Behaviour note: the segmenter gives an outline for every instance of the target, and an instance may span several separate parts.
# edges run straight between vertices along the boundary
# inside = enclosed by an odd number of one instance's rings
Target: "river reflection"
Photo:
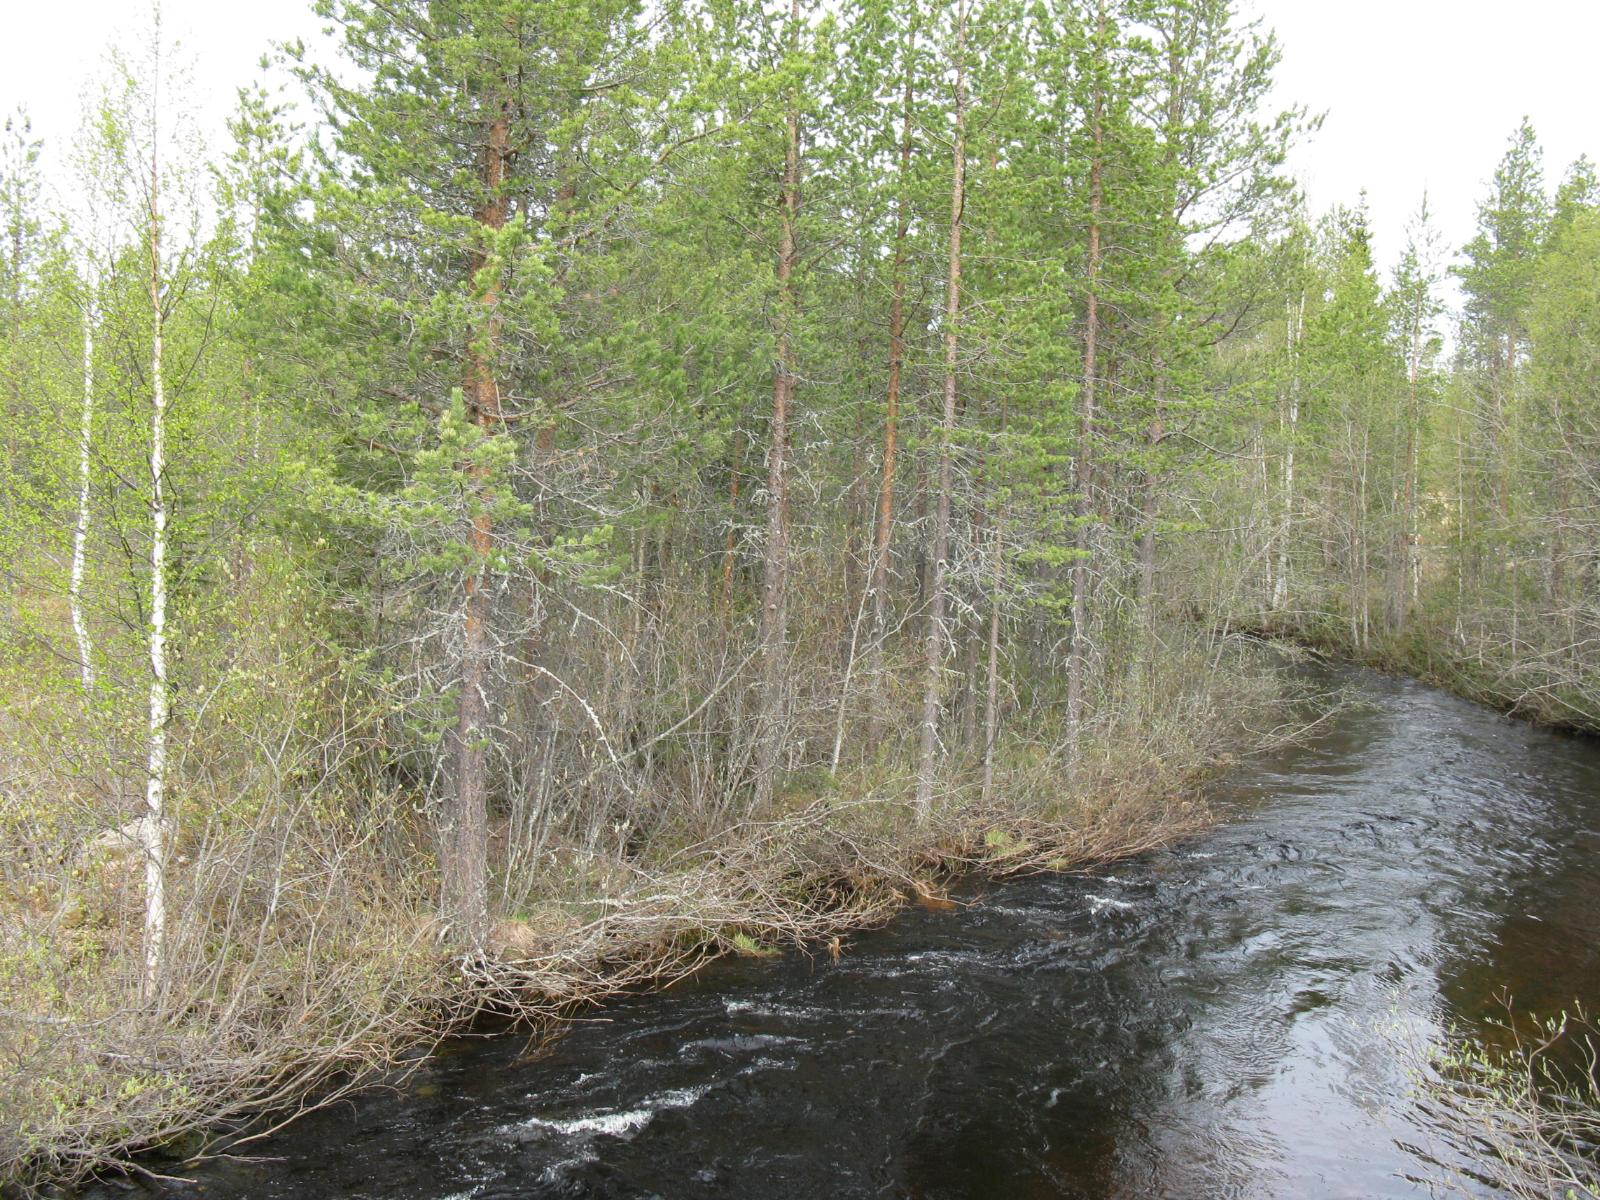
[[[1364,706],[1342,715],[1314,744],[1239,768],[1216,792],[1235,817],[1201,840],[1085,876],[1042,878],[972,892],[955,913],[909,912],[889,929],[861,938],[845,958],[722,963],[667,994],[616,1003],[527,1062],[516,1038],[462,1044],[426,1067],[404,1094],[374,1094],[301,1123],[260,1151],[274,1161],[214,1164],[200,1174],[196,1195],[284,1198],[597,1197],[1370,1197],[1416,1195],[1421,1164],[1405,1146],[1429,1143],[1405,1100],[1405,1080],[1389,1030],[1398,1025],[1425,1036],[1446,1021],[1482,1021],[1502,993],[1548,1010],[1579,998],[1600,1005],[1600,747],[1528,728],[1416,684],[1353,672]]]

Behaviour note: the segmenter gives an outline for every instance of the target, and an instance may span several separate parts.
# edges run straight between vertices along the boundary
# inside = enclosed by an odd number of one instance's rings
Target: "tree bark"
[[[883,653],[889,625],[889,571],[892,537],[899,409],[905,354],[905,270],[909,229],[909,210],[905,193],[909,184],[913,147],[914,82],[911,38],[907,38],[896,216],[895,248],[892,268],[889,322],[889,358],[882,443],[881,477],[878,497],[870,588],[872,592],[873,620],[871,643],[871,668],[877,702],[870,707],[869,737],[875,744],[882,732],[882,714],[885,707]]]
[[[160,166],[156,128],[157,82],[152,79],[151,154],[148,199],[148,293],[152,323],[151,362],[151,438],[149,463],[151,529],[150,606],[148,653],[151,675],[148,704],[146,811],[140,826],[145,872],[144,952],[145,956],[144,991],[147,999],[156,993],[164,968],[166,936],[166,871],[168,852],[168,829],[165,812],[168,764],[167,733],[171,713],[167,657],[167,588],[166,565],[168,510],[165,494],[166,444],[166,403],[164,369],[164,317],[161,290]]]
[[[1291,305],[1286,319],[1287,329],[1286,336],[1290,376],[1287,389],[1287,409],[1284,426],[1285,442],[1282,475],[1283,496],[1278,545],[1278,569],[1274,585],[1272,608],[1275,613],[1287,607],[1290,592],[1291,552],[1295,503],[1296,463],[1300,400],[1299,389],[1298,342],[1300,325],[1304,321],[1305,296],[1303,292],[1297,308]]]
[[[983,731],[983,769],[981,798],[985,808],[993,800],[995,751],[998,730],[999,656],[1002,598],[1004,582],[1004,531],[1006,512],[1003,504],[995,520],[992,551],[990,611],[988,629],[987,663]]]
[[[791,95],[786,119],[785,162],[780,207],[780,242],[776,268],[777,298],[776,345],[768,455],[768,489],[759,644],[762,662],[757,709],[754,804],[763,810],[773,797],[783,741],[786,686],[788,576],[788,498],[787,491],[788,417],[794,390],[794,327],[797,304],[793,277],[797,256],[796,237],[800,184],[800,120],[798,95]],[[790,0],[790,50],[798,48],[801,10],[800,0]]]
[[[1420,589],[1420,533],[1418,520],[1419,444],[1421,429],[1421,375],[1424,333],[1422,311],[1418,300],[1418,310],[1412,314],[1407,361],[1408,386],[1401,530],[1402,550],[1392,602],[1392,629],[1396,634],[1404,632]]]
[[[1104,166],[1103,85],[1099,77],[1106,29],[1105,5],[1103,0],[1097,7],[1095,81],[1091,102],[1090,224],[1088,232],[1086,317],[1083,362],[1083,383],[1075,461],[1076,518],[1072,580],[1071,634],[1069,648],[1066,716],[1069,738],[1075,748],[1083,714],[1088,651],[1087,629],[1088,609],[1087,601],[1092,553],[1091,520],[1092,516],[1093,446],[1096,417],[1100,320],[1098,291],[1102,260],[1103,175]]]
[[[938,471],[930,612],[926,636],[921,740],[916,798],[917,818],[924,821],[931,815],[941,712],[942,672],[946,634],[944,629],[953,484],[953,461],[951,440],[957,417],[957,382],[965,183],[966,81],[965,43],[967,10],[965,0],[958,0],[955,35],[956,65],[949,238],[944,319],[944,368],[942,421],[938,441]]]
[[[94,305],[91,298],[86,296],[82,320],[82,391],[78,445],[79,492],[69,582],[69,606],[79,658],[81,684],[86,698],[92,695],[95,684],[95,672],[92,654],[92,643],[83,612],[82,596],[85,571],[86,547],[90,524],[91,478],[91,456],[94,409],[94,373],[93,340]]]
[[[444,823],[441,859],[444,913],[452,939],[468,956],[481,956],[488,931],[488,767],[491,714],[489,694],[493,649],[493,593],[491,575],[495,532],[491,511],[493,483],[485,466],[471,466],[474,508],[468,534],[471,566],[462,588],[463,647],[456,723],[452,734],[453,784]],[[498,311],[502,288],[496,239],[506,223],[505,171],[510,151],[508,106],[504,100],[491,98],[479,179],[483,196],[475,214],[481,242],[471,257],[471,287],[476,288],[486,268],[494,271],[478,301],[477,325],[468,349],[466,380],[470,414],[485,439],[495,437],[503,427],[498,369],[501,320]]]

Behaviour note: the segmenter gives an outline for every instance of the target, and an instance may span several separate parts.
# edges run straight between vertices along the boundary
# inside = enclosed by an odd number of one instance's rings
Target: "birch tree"
[[[95,681],[92,640],[84,614],[84,590],[87,548],[91,520],[93,436],[95,409],[94,338],[95,307],[93,296],[93,278],[86,263],[82,315],[82,385],[77,438],[77,475],[78,489],[68,588],[70,614],[77,650],[82,687],[86,698],[93,694]]]
[[[142,610],[148,683],[145,710],[144,810],[137,825],[144,866],[144,993],[151,998],[161,985],[167,940],[168,872],[173,826],[169,788],[169,733],[173,705],[168,643],[173,635],[169,582],[169,529],[171,522],[167,321],[193,270],[196,215],[190,182],[175,173],[170,163],[198,166],[193,128],[181,123],[172,93],[182,76],[175,72],[158,9],[154,9],[140,60],[112,55],[114,87],[101,110],[99,136],[112,171],[112,196],[123,208],[128,244],[135,249],[145,312],[130,323],[145,354],[136,386],[144,394],[143,478],[137,491],[145,513]]]
[[[1438,235],[1432,226],[1429,202],[1426,193],[1407,230],[1407,242],[1395,271],[1390,297],[1393,334],[1403,347],[1406,395],[1402,414],[1402,470],[1400,518],[1396,525],[1397,544],[1392,551],[1386,622],[1395,633],[1403,632],[1420,599],[1422,563],[1421,546],[1422,443],[1429,430],[1429,407],[1437,389],[1432,360],[1438,349],[1436,323],[1442,307],[1435,294],[1442,275]]]

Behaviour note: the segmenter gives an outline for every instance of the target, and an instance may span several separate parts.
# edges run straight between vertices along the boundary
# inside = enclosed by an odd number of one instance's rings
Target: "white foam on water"
[[[1086,897],[1090,904],[1093,912],[1097,914],[1108,909],[1118,911],[1128,911],[1133,909],[1135,905],[1127,901],[1090,894]]]
[[[736,1034],[727,1036],[703,1038],[684,1043],[680,1049],[680,1055],[693,1051],[718,1051],[749,1052],[792,1044],[803,1040],[792,1036],[757,1034]]]
[[[653,1109],[642,1108],[576,1118],[560,1119],[529,1118],[521,1124],[523,1128],[541,1129],[568,1136],[599,1134],[617,1136],[632,1132],[648,1124],[655,1114]]]
[[[1000,915],[1016,917],[1031,921],[1047,921],[1060,918],[1060,913],[1054,909],[1038,906],[1014,906],[999,904],[985,905],[983,911]]]
[[[748,1015],[809,1020],[834,1015],[816,1007],[801,1006],[733,999],[725,999],[723,1003],[727,1015]]]
[[[674,1089],[662,1094],[656,1101],[657,1109],[674,1109],[691,1107],[710,1090],[710,1085],[702,1085],[697,1087]]]
[[[903,958],[903,962],[919,964],[929,963],[939,965],[961,964],[982,959],[981,954],[971,951],[928,950],[906,954]]]
[[[547,1184],[559,1184],[569,1171],[598,1161],[598,1156],[590,1150],[584,1149],[579,1153],[546,1166],[540,1173],[541,1181]]]
[[[826,1008],[812,1005],[800,1005],[732,999],[724,999],[723,1004],[728,1015],[758,1016],[798,1020],[835,1020],[842,1017],[864,1018],[873,1017],[905,1017],[918,1015],[915,1010],[903,1008],[835,1006]],[[911,972],[891,967],[879,967],[875,965],[873,969],[874,978],[902,976]],[[805,1037],[782,1037],[770,1045],[805,1042]]]
[[[647,1126],[661,1110],[689,1108],[710,1090],[708,1086],[674,1089],[646,1099],[641,1107],[618,1111],[600,1112],[567,1118],[529,1117],[514,1128],[549,1132],[562,1136],[586,1138],[598,1136],[626,1137]]]
[[[776,1059],[769,1057],[763,1056],[740,1068],[739,1075],[752,1075],[766,1071],[779,1070],[793,1070],[798,1065],[794,1062]]]

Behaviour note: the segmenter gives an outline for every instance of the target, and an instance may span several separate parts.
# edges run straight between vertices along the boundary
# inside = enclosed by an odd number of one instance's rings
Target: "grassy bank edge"
[[[1600,737],[1600,711],[1586,694],[1568,693],[1545,682],[1524,683],[1518,666],[1498,662],[1483,653],[1448,651],[1449,637],[1446,632],[1420,627],[1399,635],[1374,635],[1365,646],[1357,646],[1340,623],[1307,624],[1288,619],[1279,620],[1269,617],[1231,622],[1232,630],[1272,643],[1297,647],[1328,661],[1342,661],[1414,680],[1536,726],[1568,734]]]

